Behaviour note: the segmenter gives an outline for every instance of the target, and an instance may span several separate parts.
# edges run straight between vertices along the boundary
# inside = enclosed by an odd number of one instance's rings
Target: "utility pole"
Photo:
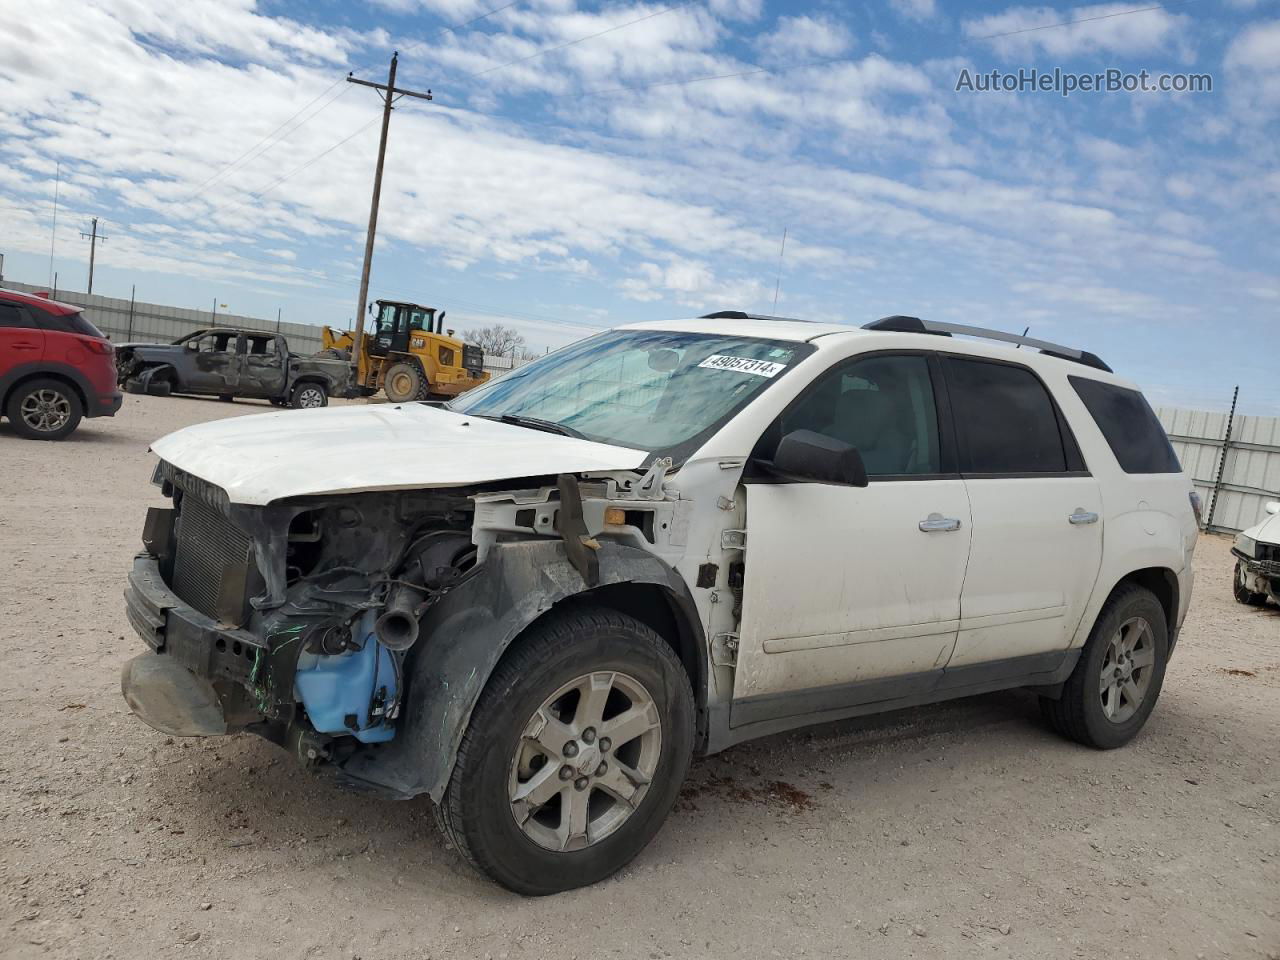
[[[382,84],[355,78],[350,72],[347,78],[349,82],[373,88],[382,92],[383,110],[380,137],[362,271],[355,321],[353,354],[359,365],[364,359],[363,340],[366,304],[378,216],[383,173],[391,112],[395,101],[404,95],[429,101],[433,99],[430,89],[424,93],[395,87],[398,59],[398,51],[391,58],[387,82]],[[363,383],[365,372],[358,367],[358,377]]]
[[[96,244],[100,238],[104,242],[109,238],[104,234],[99,236],[98,229],[98,217],[93,217],[91,222],[92,224],[90,233],[81,232],[81,237],[85,239],[90,239],[91,247],[89,265],[87,293],[92,295],[96,248]]]

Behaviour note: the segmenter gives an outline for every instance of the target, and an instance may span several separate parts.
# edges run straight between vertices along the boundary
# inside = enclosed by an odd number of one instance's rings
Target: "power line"
[[[266,135],[251,146],[230,163],[223,167],[198,185],[183,201],[192,199],[243,162],[251,162],[263,155],[326,109],[349,91],[351,87],[345,87],[340,93],[286,132],[286,127],[343,82],[346,77],[341,77]],[[403,52],[408,52],[421,46],[429,40],[447,33],[461,30],[496,14],[518,5],[523,0],[513,0],[480,14],[459,24],[447,25],[409,45]],[[370,69],[367,65],[359,70]]]
[[[624,28],[691,6],[700,0],[687,0],[687,2],[670,6],[592,34],[541,49],[529,55],[470,74],[467,77],[476,78],[512,66],[524,63],[550,53],[615,32]]]
[[[313,114],[280,137],[275,137],[299,116],[343,82],[341,77],[266,135],[241,154],[234,160],[197,185],[184,200],[189,200],[200,194],[206,187],[211,185],[248,159],[255,159],[274,147],[273,138],[280,139],[295,131],[334,102],[338,97],[332,99]],[[256,149],[265,144],[261,151],[255,154]],[[347,92],[349,88],[344,88],[339,97]]]

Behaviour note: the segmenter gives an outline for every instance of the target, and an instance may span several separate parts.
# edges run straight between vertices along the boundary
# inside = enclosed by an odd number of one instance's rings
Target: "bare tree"
[[[496,325],[467,331],[463,334],[466,342],[480,346],[488,356],[515,357],[522,360],[532,359],[536,355],[528,349],[525,337],[514,329],[501,324]]]

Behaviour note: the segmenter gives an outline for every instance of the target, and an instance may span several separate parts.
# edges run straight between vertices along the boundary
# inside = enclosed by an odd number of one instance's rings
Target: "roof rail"
[[[743,319],[796,322],[811,322],[796,318],[754,314],[733,310],[725,310],[702,315],[699,319]]]
[[[1093,353],[1037,339],[987,328],[933,321],[926,321],[916,317],[895,315],[865,324],[863,329],[871,330],[930,334],[949,337],[954,334],[1004,342],[1035,348],[1045,355],[1076,362],[1107,372],[1113,372],[1109,366]]]

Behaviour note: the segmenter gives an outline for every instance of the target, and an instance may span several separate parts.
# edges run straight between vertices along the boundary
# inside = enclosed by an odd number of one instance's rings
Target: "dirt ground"
[[[540,900],[520,899],[470,873],[436,834],[428,803],[374,800],[348,795],[303,773],[279,750],[256,738],[174,741],[134,720],[118,693],[120,664],[144,648],[126,623],[121,591],[147,506],[158,502],[147,443],[189,422],[266,411],[258,404],[129,396],[116,420],[86,422],[70,442],[25,442],[0,423],[0,732],[0,957],[466,958],[911,957],[1280,958],[1280,609],[1252,610],[1231,601],[1227,539],[1201,538],[1196,596],[1158,707],[1140,738],[1126,749],[1102,754],[1062,741],[1041,725],[1033,697],[1012,691],[772,738],[696,763],[684,797],[655,842],[625,872],[593,888]]]

